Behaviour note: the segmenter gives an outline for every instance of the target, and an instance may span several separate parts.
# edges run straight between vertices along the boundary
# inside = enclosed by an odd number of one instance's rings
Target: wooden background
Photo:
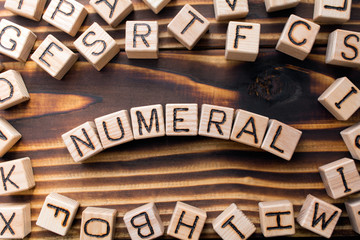
[[[322,199],[335,204],[344,210],[344,198],[334,201],[327,196],[317,168],[322,165],[350,155],[339,134],[342,129],[360,121],[359,112],[346,122],[339,122],[317,102],[318,96],[338,77],[346,76],[359,86],[360,70],[332,66],[324,64],[328,33],[339,28],[360,32],[360,0],[353,0],[351,21],[343,25],[322,25],[316,44],[308,58],[303,62],[278,52],[274,48],[288,16],[292,13],[312,20],[313,0],[303,0],[297,8],[271,14],[266,13],[263,0],[249,0],[250,13],[244,21],[261,23],[261,48],[256,63],[246,63],[224,60],[225,34],[228,22],[217,22],[214,17],[212,0],[191,0],[191,4],[211,22],[210,29],[193,51],[188,51],[166,32],[166,26],[188,0],[174,0],[156,16],[141,0],[133,0],[135,9],[126,20],[158,20],[160,28],[160,60],[128,60],[124,51],[124,22],[116,29],[111,28],[95,13],[86,0],[80,0],[90,12],[77,36],[95,21],[104,27],[122,46],[122,51],[101,72],[97,72],[82,56],[61,82],[53,79],[32,61],[22,64],[3,56],[0,57],[6,69],[20,70],[31,96],[31,101],[0,112],[24,137],[2,160],[9,160],[29,156],[33,164],[36,183],[35,189],[15,195],[0,197],[0,202],[31,202],[32,220],[32,232],[29,239],[78,239],[82,210],[88,206],[100,206],[118,209],[115,239],[130,239],[122,219],[127,211],[151,201],[156,202],[166,227],[169,222],[176,201],[183,201],[208,211],[208,219],[202,234],[203,239],[218,238],[211,225],[212,220],[231,203],[236,203],[257,226],[257,231],[253,238],[262,238],[259,226],[258,201],[288,199],[294,203],[296,216],[307,194],[312,194]],[[136,141],[104,151],[83,164],[77,164],[71,158],[61,139],[62,134],[88,120],[123,109],[159,103],[205,103],[244,109],[280,120],[303,131],[303,136],[292,160],[288,162],[263,151],[233,142],[202,137],[167,137]],[[59,192],[82,203],[71,230],[66,237],[61,237],[37,227],[35,223],[44,200],[49,192]],[[38,23],[12,14],[3,8],[4,0],[0,0],[1,16],[31,29],[38,37],[35,49],[50,32],[74,50],[73,43],[75,39],[43,21]],[[333,236],[348,238],[356,235],[351,228],[345,211],[341,216]],[[296,237],[317,237],[297,224]],[[356,194],[349,197],[355,198],[360,196]]]

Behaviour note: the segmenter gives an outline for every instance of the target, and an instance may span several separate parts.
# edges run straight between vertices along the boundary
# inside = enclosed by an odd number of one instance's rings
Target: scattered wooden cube
[[[107,0],[90,0],[89,2],[90,4],[95,10],[110,26],[114,27],[114,28],[118,26],[122,20],[126,18],[133,10],[134,8],[132,3],[131,0],[120,0],[112,1],[112,3],[111,3]]]
[[[293,205],[290,201],[286,200],[282,200],[278,201],[260,202],[259,205],[259,211],[261,230],[264,236],[267,237],[284,236],[291,235],[295,234],[295,226]]]
[[[103,148],[100,142],[94,122],[89,121],[77,127],[62,135],[63,140],[67,148],[75,162],[81,162],[95,155],[103,150]]]
[[[198,104],[166,104],[166,136],[196,136],[198,133]]]
[[[346,77],[342,77],[333,82],[330,87],[325,90],[318,99],[318,100],[337,120],[341,120],[345,121],[349,119],[357,110],[360,106],[360,93],[358,88]]]
[[[230,136],[234,114],[234,109],[226,107],[204,104],[203,103],[202,108],[200,121],[199,128],[199,135],[229,140]]]
[[[351,154],[352,158],[359,160],[360,160],[360,123],[358,123],[340,132],[341,135],[347,147]]]
[[[205,223],[207,216],[206,212],[203,210],[181,202],[177,202],[172,216],[168,227],[167,234],[173,237],[180,239],[187,239],[198,240]]]
[[[328,203],[309,194],[306,199],[303,205],[297,218],[297,222],[298,222],[300,226],[320,235],[327,238],[330,238],[340,217],[342,210],[333,205]]]
[[[315,41],[317,35],[321,27],[317,24],[295,15],[291,15],[288,20],[283,30],[279,40],[276,46],[276,50],[277,50],[300,60],[304,60],[307,57],[311,50]]]
[[[0,117],[0,157],[4,156],[17,142],[22,137],[20,133],[5,119],[2,117]]]
[[[232,1],[220,0],[215,0],[213,1],[214,5],[214,8],[216,20],[220,21],[223,20],[230,20],[235,19],[242,18],[246,17],[249,11],[248,2],[248,0],[236,0]]]
[[[74,219],[79,206],[78,202],[65,196],[61,195],[57,193],[50,193],[46,198],[44,203],[41,209],[36,225],[62,236],[65,236],[71,226]]]
[[[314,12],[313,17],[314,21],[323,23],[327,23],[338,24],[347,22],[350,18],[351,6],[352,0],[331,0],[333,1],[325,0],[317,0],[315,1],[314,2]]]
[[[128,231],[132,240],[140,240],[145,239],[147,240],[154,239],[163,235],[164,233],[164,226],[162,222],[158,211],[154,203],[149,203],[132,210],[128,212],[124,215],[124,221]]]
[[[359,47],[360,37],[360,32],[349,31],[340,29],[337,29],[330,34],[328,38],[328,42],[325,61],[328,64],[349,67],[353,67],[357,68],[360,67]]]
[[[273,12],[282,10],[296,7],[300,2],[300,0],[265,0],[265,5],[267,13],[268,12]]]
[[[31,231],[31,213],[30,204],[22,204],[2,203],[0,206],[0,218],[1,216],[0,225],[0,229],[2,229],[0,235],[0,239],[22,239],[26,237]]]
[[[53,77],[59,80],[61,80],[65,74],[69,71],[72,66],[74,65],[78,58],[79,57],[52,35],[48,35],[33,54],[31,57],[32,60],[38,64],[41,68],[47,72]]]
[[[280,122],[276,120],[270,119],[268,129],[262,144],[261,147],[262,149],[282,158],[289,161],[292,157],[292,156],[301,137],[302,133],[301,131],[294,128],[290,126]]]
[[[141,139],[158,137],[165,136],[165,131],[163,111],[163,107],[159,104],[155,105],[146,106],[131,108],[130,112],[134,137],[136,140]]]
[[[158,25],[157,21],[126,21],[126,36],[125,49],[128,59],[158,59],[158,52],[159,48],[158,43]]]
[[[6,0],[5,3],[4,8],[16,14],[36,21],[40,21],[46,2],[46,0]]]
[[[245,240],[249,238],[256,230],[255,226],[239,208],[233,203],[226,209],[214,220],[212,224],[215,231],[222,239],[227,240],[225,239],[238,240]]]
[[[255,23],[251,23],[239,22],[230,21],[228,26],[225,50],[225,58],[229,60],[235,60],[253,62],[255,61],[257,57],[259,52],[260,34],[260,24]]]
[[[35,34],[30,30],[3,18],[0,22],[0,33],[1,31],[0,40],[0,53],[12,58],[21,62],[26,62],[31,50],[33,47],[37,38]]]
[[[43,19],[50,24],[56,27],[74,37],[77,33],[81,26],[84,20],[87,15],[87,12],[84,6],[78,2],[74,0],[65,0],[67,1],[59,0],[51,0],[51,1],[43,16]]]
[[[33,188],[35,184],[32,167],[31,163],[30,158],[26,157],[27,158],[23,158],[5,162],[0,163],[0,171],[2,178],[2,187],[0,187],[0,195],[8,194],[13,193],[24,191]]]
[[[157,14],[171,1],[169,0],[143,0],[146,5],[156,14]]]
[[[120,46],[116,42],[100,25],[95,22],[74,42],[74,45],[79,52],[99,71],[114,57],[118,54],[120,50]]]
[[[350,221],[351,224],[353,229],[356,233],[360,234],[360,199],[358,198],[356,199],[349,200],[345,202],[346,210],[348,214]]]
[[[207,31],[211,23],[197,11],[192,7],[188,4],[186,4],[175,17],[167,26],[168,31],[181,43],[190,51]]]
[[[347,158],[343,158],[333,162],[319,167],[319,171],[323,182],[325,186],[327,194],[334,199],[337,199],[354,193],[360,191],[360,176],[356,166],[354,160]]]
[[[94,207],[87,207],[82,213],[80,240],[93,240],[97,239],[108,240],[112,240],[115,230],[115,225],[117,213],[117,210],[113,209],[102,208]]]

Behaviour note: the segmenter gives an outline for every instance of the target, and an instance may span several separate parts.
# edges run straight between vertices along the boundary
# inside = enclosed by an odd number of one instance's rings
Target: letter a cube
[[[90,0],[90,4],[95,10],[110,26],[114,28],[118,26],[120,22],[130,14],[133,10],[134,9],[131,0],[111,0],[113,1],[105,0]]]

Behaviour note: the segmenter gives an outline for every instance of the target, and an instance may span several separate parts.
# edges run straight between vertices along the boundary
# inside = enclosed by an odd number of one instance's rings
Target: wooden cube
[[[295,15],[291,15],[288,20],[283,30],[279,40],[276,46],[276,50],[277,50],[300,60],[303,60],[307,57],[311,50],[315,41],[317,35],[320,29],[319,25],[305,19],[299,17]]]
[[[198,133],[198,104],[166,104],[166,136],[196,136]]]
[[[79,52],[94,66],[97,71],[99,71],[114,57],[118,54],[120,50],[120,46],[116,42],[100,25],[95,22],[74,42],[74,45]]]
[[[260,148],[268,126],[269,118],[264,116],[253,113],[240,109],[236,111],[236,116],[232,130],[230,138],[231,140],[251,146],[255,147]]]
[[[0,187],[0,195],[8,194],[13,193],[24,191],[33,188],[35,184],[32,167],[31,163],[30,158],[26,157],[27,158],[23,158],[5,162],[0,163],[0,171],[2,178],[2,187]]]
[[[78,58],[79,57],[52,35],[48,35],[33,54],[31,57],[32,60],[38,64],[41,68],[47,72],[53,77],[59,80],[61,80],[65,74],[69,71],[72,66],[74,65]]]
[[[284,236],[291,235],[295,234],[295,226],[293,205],[290,201],[286,200],[282,200],[278,201],[260,202],[259,205],[259,211],[261,230],[264,236],[267,237]]]
[[[156,14],[157,14],[171,1],[169,0],[143,0],[146,5]]]
[[[114,28],[118,26],[122,20],[126,18],[133,10],[134,8],[132,3],[131,0],[118,0],[114,1],[102,0],[90,0],[89,2],[90,4],[95,10],[110,26],[114,27]]]
[[[131,108],[130,112],[134,137],[136,139],[141,139],[158,137],[165,136],[165,130],[164,121],[163,108],[159,103],[158,105],[154,105],[146,106]]]
[[[82,24],[84,20],[87,15],[87,12],[84,6],[78,2],[74,0],[51,0],[51,1],[43,16],[43,19],[50,24],[56,27],[65,32],[73,37],[76,35]]]
[[[103,148],[100,142],[98,134],[94,122],[89,121],[77,127],[62,135],[63,140],[67,148],[75,162],[81,162],[95,155],[103,150]]]
[[[297,218],[297,222],[298,222],[300,226],[320,235],[327,238],[330,238],[340,217],[342,210],[333,205],[328,203],[309,194],[306,199],[303,205]]]
[[[359,48],[360,48],[359,41],[360,43],[360,32],[349,31],[340,29],[337,29],[330,34],[328,38],[328,42],[325,61],[328,64],[349,67],[359,68],[360,66]]]
[[[345,202],[346,210],[348,214],[350,221],[351,224],[353,229],[356,233],[360,234],[360,198],[355,199],[349,200]]]
[[[132,210],[128,212],[124,215],[124,221],[128,231],[132,240],[140,240],[145,239],[147,240],[154,239],[163,235],[164,233],[164,226],[162,222],[158,211],[154,203],[149,203]]]
[[[224,210],[212,223],[214,229],[217,234],[224,240],[228,239],[235,240],[245,240],[249,238],[256,230],[255,226],[247,217],[236,205],[237,204],[232,203],[229,207]]]
[[[134,140],[130,120],[129,114],[127,110],[124,110],[106,115],[95,119],[95,123],[102,145],[104,149],[106,149],[118,145]]]
[[[200,121],[199,128],[199,135],[204,136],[223,139],[229,140],[230,136],[234,114],[234,109],[226,107],[204,104],[203,103],[202,108]]]
[[[4,156],[17,142],[22,137],[20,133],[5,119],[2,117],[0,117],[0,157]]]
[[[282,158],[286,160],[291,160],[293,154],[301,137],[302,133],[301,131],[290,126],[280,122],[276,120],[270,119],[268,129],[262,144],[261,147],[262,149]]]
[[[126,36],[125,49],[128,59],[158,59],[158,52],[159,48],[158,43],[158,25],[157,21],[126,21]]]
[[[188,4],[186,4],[175,17],[167,26],[168,32],[171,34],[181,43],[190,51],[207,31],[211,23],[197,11],[192,7]]]
[[[113,209],[102,208],[94,207],[87,207],[82,213],[80,240],[95,240],[99,239],[106,240],[112,240],[114,235],[117,212],[117,210]]]
[[[3,18],[0,22],[0,33],[1,31],[0,40],[0,53],[12,58],[21,62],[26,62],[31,50],[33,47],[37,38],[35,34],[30,30]]]
[[[203,210],[190,205],[186,204],[182,202],[177,202],[168,227],[167,234],[178,239],[190,239],[195,240],[199,239],[200,235],[205,223],[207,216],[206,212]]]
[[[74,219],[79,206],[78,202],[65,196],[61,195],[57,193],[50,193],[46,198],[44,203],[41,209],[36,225],[62,236],[66,235],[70,228]]]
[[[4,7],[12,12],[16,14],[36,21],[40,21],[46,2],[46,0],[6,0],[5,3]]]
[[[347,158],[343,158],[333,162],[319,167],[319,171],[323,182],[325,186],[327,194],[334,199],[337,199],[354,193],[360,191],[360,176],[356,166],[354,160]]]
[[[318,100],[337,120],[341,120],[345,121],[349,119],[357,110],[360,106],[360,93],[358,88],[346,77],[343,77],[338,79],[319,96]]]
[[[0,206],[0,229],[2,229],[0,235],[0,239],[22,239],[26,237],[31,231],[31,213],[30,204],[15,204],[11,203],[5,204],[3,202]]]
[[[248,2],[248,0],[236,0],[232,1],[220,0],[213,0],[216,20],[220,21],[223,20],[230,20],[235,19],[242,18],[246,17],[249,11]]]
[[[286,9],[293,8],[297,6],[300,2],[300,0],[265,0],[265,5],[267,13],[268,12],[273,12]]]
[[[338,24],[347,22],[350,18],[350,16],[352,0],[318,0],[314,1],[314,12],[313,17],[314,21],[323,23],[327,23]]]
[[[347,147],[351,154],[352,158],[359,160],[360,160],[360,123],[358,123],[340,132],[341,135]]]

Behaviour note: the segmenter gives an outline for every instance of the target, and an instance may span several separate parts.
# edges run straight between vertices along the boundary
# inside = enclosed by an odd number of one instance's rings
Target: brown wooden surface
[[[8,160],[29,156],[33,164],[36,183],[36,189],[15,195],[0,197],[0,202],[31,202],[32,218],[32,232],[29,239],[79,239],[81,212],[88,206],[100,206],[118,209],[115,239],[130,239],[122,219],[126,212],[154,200],[167,227],[176,201],[183,201],[208,211],[208,218],[202,235],[203,239],[218,238],[211,226],[212,220],[230,204],[235,202],[257,226],[256,238],[261,238],[257,202],[286,199],[293,201],[296,216],[306,196],[310,193],[343,209],[345,199],[332,200],[327,196],[317,168],[322,165],[350,155],[340,136],[340,131],[360,120],[360,111],[346,122],[339,122],[317,102],[318,96],[338,77],[346,76],[359,86],[360,70],[325,65],[324,61],[328,34],[338,28],[360,31],[360,0],[353,0],[351,21],[343,25],[323,25],[317,38],[316,45],[309,57],[303,62],[273,50],[285,22],[291,12],[311,20],[313,11],[313,0],[304,0],[296,9],[267,14],[262,0],[249,0],[250,12],[245,21],[261,23],[261,49],[256,63],[244,63],[224,60],[224,47],[227,22],[215,22],[212,0],[191,0],[191,4],[211,21],[210,30],[192,52],[188,51],[166,32],[166,25],[188,1],[174,0],[156,16],[141,0],[134,0],[135,10],[127,19],[159,20],[161,56],[158,60],[128,60],[124,51],[124,22],[116,29],[107,26],[88,4],[87,0],[80,0],[90,13],[77,36],[95,21],[104,27],[122,46],[122,51],[99,73],[82,56],[61,82],[52,78],[32,61],[22,64],[0,55],[6,69],[20,70],[31,96],[31,100],[0,113],[24,136],[2,160]],[[204,103],[244,109],[285,122],[303,131],[303,136],[292,160],[288,162],[263,151],[230,141],[199,137],[168,137],[135,141],[104,151],[83,164],[77,164],[71,158],[61,139],[61,134],[85,122],[106,114],[133,107],[159,103]],[[44,199],[51,192],[57,192],[77,200],[82,204],[72,228],[67,237],[61,237],[37,227],[35,223]],[[38,37],[35,49],[50,32],[74,50],[72,43],[75,39],[42,21],[38,23],[12,14],[3,8],[4,0],[0,0],[0,15],[33,30]],[[346,212],[343,212],[333,236],[343,237],[358,236],[352,231]],[[315,235],[297,225],[296,237],[310,237]],[[357,198],[358,193],[348,198]]]

